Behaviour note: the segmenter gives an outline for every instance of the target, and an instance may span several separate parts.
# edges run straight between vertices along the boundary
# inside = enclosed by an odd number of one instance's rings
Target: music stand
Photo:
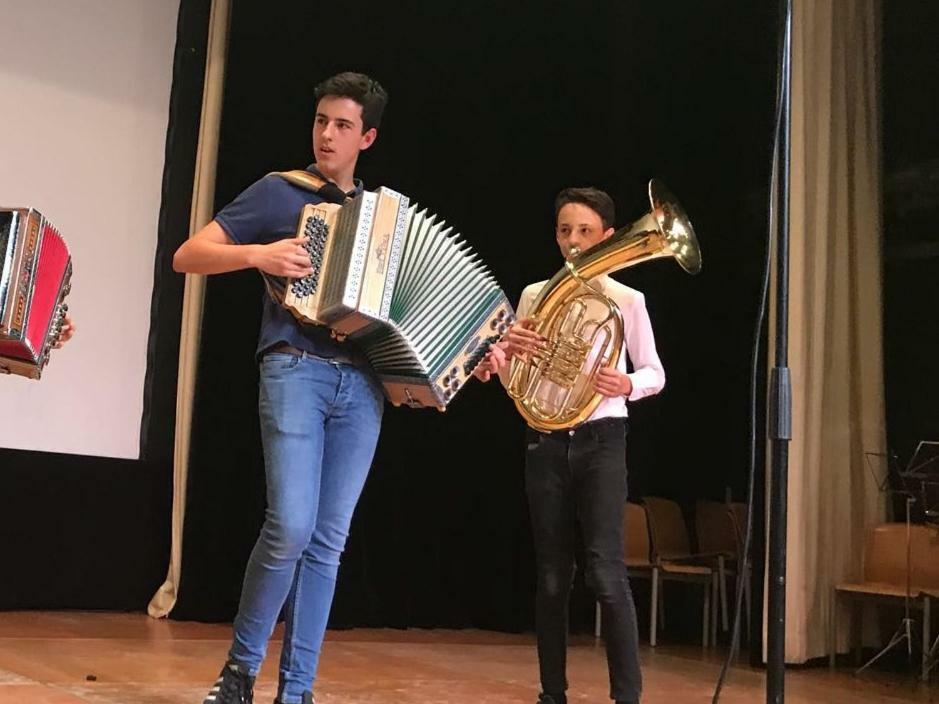
[[[886,645],[870,659],[855,671],[856,676],[905,641],[909,660],[912,664],[913,647],[915,642],[912,636],[914,620],[911,615],[912,587],[912,542],[911,538],[912,506],[917,501],[915,491],[910,490],[908,472],[914,464],[915,454],[903,471],[898,467],[896,454],[891,454],[865,452],[865,459],[880,491],[890,495],[903,496],[905,505],[906,549],[904,602],[904,614],[898,627]],[[870,461],[875,458],[885,458],[886,470],[882,476],[878,476]],[[897,487],[892,489],[891,484]]]
[[[939,441],[924,441],[919,443],[902,475],[903,479],[918,491],[924,522],[939,528]],[[928,681],[929,674],[939,661],[939,637],[938,635],[924,655],[922,678]]]
[[[881,453],[865,451],[864,454],[866,463],[880,493],[889,493],[891,478],[900,477],[903,471],[896,465],[897,457],[893,452]],[[881,459],[884,460],[884,471],[880,472],[873,464]]]
[[[856,675],[868,668],[896,647],[905,641],[907,645],[908,660],[912,662],[913,647],[915,642],[912,636],[913,626],[913,619],[911,615],[911,601],[913,596],[911,592],[911,507],[915,500],[913,496],[907,493],[905,499],[906,547],[906,567],[905,571],[906,583],[904,593],[904,615],[897,629],[887,644],[874,656],[855,671]],[[899,491],[895,493],[903,494],[907,492]]]
[[[923,512],[924,521],[939,526],[939,441],[928,441],[924,440],[919,443],[910,460],[906,469],[901,472],[901,478],[910,486],[915,487],[918,492]]]

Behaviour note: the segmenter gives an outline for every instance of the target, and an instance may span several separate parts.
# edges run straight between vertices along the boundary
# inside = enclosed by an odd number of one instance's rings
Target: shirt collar
[[[363,182],[357,178],[353,178],[354,188],[345,194],[350,198],[356,196],[363,192],[364,188]],[[306,171],[315,175],[329,182],[333,182],[319,170],[314,163],[306,167]]]

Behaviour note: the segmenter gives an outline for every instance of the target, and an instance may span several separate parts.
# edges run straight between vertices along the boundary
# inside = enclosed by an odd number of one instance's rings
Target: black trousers
[[[526,487],[532,523],[537,567],[536,623],[538,653],[542,691],[549,693],[561,693],[567,690],[566,661],[569,597],[575,566],[575,525],[579,518],[586,557],[586,581],[599,600],[604,627],[612,700],[638,701],[641,693],[641,675],[638,656],[638,637],[635,609],[624,562],[623,526],[627,489],[625,458],[627,424],[624,419],[607,418],[588,423],[574,430],[543,434],[529,430],[526,458]]]

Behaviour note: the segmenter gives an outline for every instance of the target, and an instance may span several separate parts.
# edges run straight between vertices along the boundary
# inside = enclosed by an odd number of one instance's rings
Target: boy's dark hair
[[[326,79],[316,86],[314,93],[315,102],[317,106],[322,98],[327,96],[350,98],[362,106],[363,133],[372,128],[377,128],[381,121],[383,111],[388,100],[388,95],[384,88],[376,81],[364,74],[353,72],[343,72]]]
[[[604,191],[590,187],[585,188],[566,188],[557,195],[555,202],[555,220],[562,207],[570,203],[577,203],[585,205],[597,213],[600,217],[605,229],[612,227],[615,220],[615,206],[611,197]]]

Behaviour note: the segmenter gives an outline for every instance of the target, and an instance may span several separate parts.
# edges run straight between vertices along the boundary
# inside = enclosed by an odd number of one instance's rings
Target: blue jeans
[[[266,470],[267,506],[265,521],[248,563],[229,658],[257,674],[278,616],[284,609],[285,629],[280,669],[279,698],[286,704],[300,703],[302,694],[312,688],[334,592],[340,557],[346,541],[352,516],[369,470],[377,441],[383,407],[382,388],[368,369],[304,354],[267,353],[260,364],[259,409]]]

